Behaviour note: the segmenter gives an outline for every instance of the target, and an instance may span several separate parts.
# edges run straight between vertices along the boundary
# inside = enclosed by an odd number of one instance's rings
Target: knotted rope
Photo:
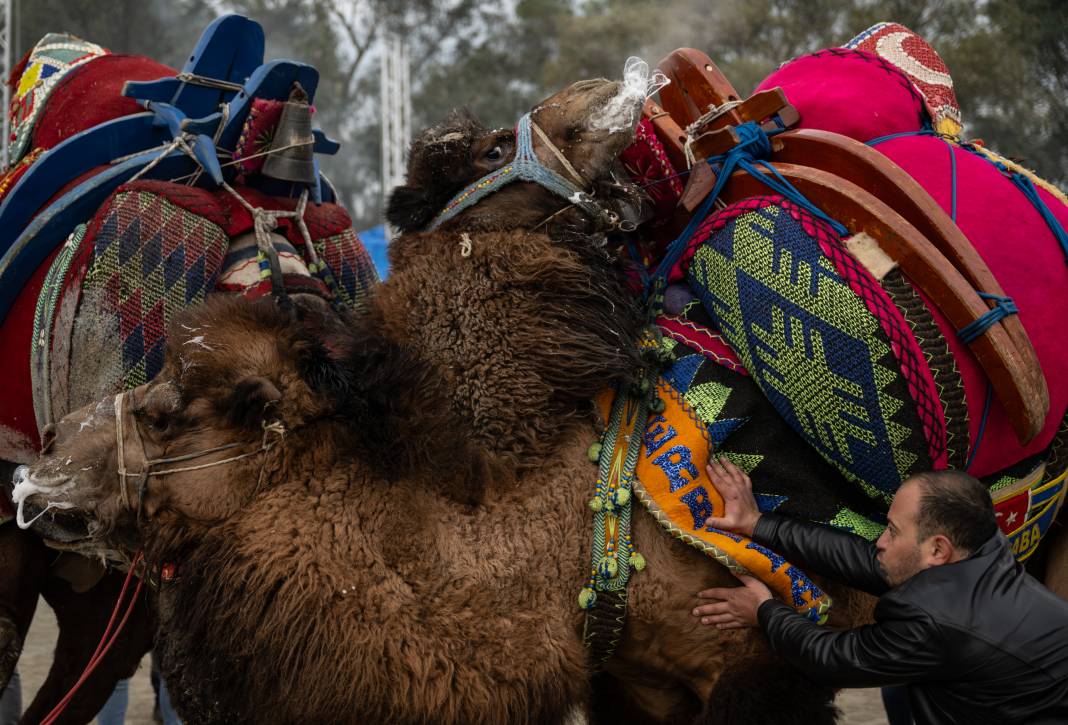
[[[254,206],[241,196],[234,188],[224,181],[222,185],[252,216],[254,233],[258,251],[261,278],[270,278],[273,292],[284,304],[288,303],[279,259],[271,237],[281,219],[293,219],[302,239],[309,270],[323,280],[334,296],[335,304],[341,297],[337,282],[326,264],[317,254],[304,218],[308,200],[308,189],[304,188],[293,211],[269,210]]]
[[[686,138],[684,151],[688,169],[692,168],[697,162],[692,146],[700,130],[709,123],[742,103],[740,98],[717,106],[712,106],[706,112],[685,128]]]
[[[957,331],[958,336],[964,343],[969,344],[980,337],[992,326],[1009,315],[1018,313],[1019,311],[1013,300],[1007,296],[1001,296],[978,291],[977,293],[982,299],[995,302],[995,306],[971,323]]]
[[[717,177],[713,189],[692,216],[684,230],[669,246],[663,258],[646,282],[646,293],[649,298],[659,300],[671,271],[678,262],[697,229],[705,220],[734,171],[742,169],[777,193],[827,223],[842,237],[850,233],[845,226],[830,217],[811,202],[772,166],[766,160],[772,152],[770,137],[781,131],[766,132],[756,122],[746,122],[735,127],[740,142],[725,153],[705,160],[715,169]],[[652,308],[659,308],[659,301]]]

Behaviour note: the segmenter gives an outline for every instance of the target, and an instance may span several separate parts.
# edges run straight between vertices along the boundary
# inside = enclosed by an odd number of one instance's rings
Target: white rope
[[[308,195],[307,187],[303,190],[295,209],[291,211],[269,210],[254,206],[247,201],[231,186],[223,181],[223,188],[229,192],[253,217],[255,235],[258,248],[265,254],[272,254],[274,250],[270,235],[277,226],[279,219],[288,218],[295,219],[307,250],[317,263],[318,258],[313,247],[304,219]]]
[[[287,431],[282,422],[278,420],[263,424],[263,434],[259,449],[206,463],[152,471],[152,466],[159,463],[176,462],[193,459],[219,451],[239,446],[241,443],[232,443],[209,449],[178,456],[155,459],[148,459],[135,424],[134,431],[140,444],[140,450],[142,470],[137,472],[127,472],[124,444],[125,433],[124,426],[125,400],[126,391],[117,394],[114,399],[115,419],[117,470],[120,486],[120,500],[127,510],[133,510],[126,480],[128,478],[142,478],[142,486],[151,476],[163,476],[177,473],[201,470],[234,462],[270,451],[276,443],[286,435]],[[262,483],[266,462],[265,455],[258,479],[257,490]],[[64,504],[56,503],[55,508],[68,508]],[[278,437],[273,440],[269,439],[271,433]]]
[[[308,141],[290,144],[277,148],[242,157],[229,162],[220,164],[220,168],[226,168],[244,162],[244,161],[298,147],[313,144],[314,141]],[[182,182],[194,174],[189,174],[171,179],[174,182]]]
[[[696,140],[699,130],[713,120],[743,103],[742,99],[725,102],[725,103],[719,106],[712,105],[705,113],[685,128],[686,138],[684,149],[687,164],[687,168],[692,168],[697,161],[692,149],[692,143]]]
[[[138,179],[161,162],[165,158],[171,154],[175,149],[180,148],[183,140],[182,136],[178,136],[163,148],[162,152],[130,178],[127,183],[132,182]]]
[[[563,154],[549,138],[545,132],[531,119],[530,126],[542,141],[545,147],[549,149],[560,162],[566,171],[578,182],[579,186],[583,188],[588,186],[586,181]]]

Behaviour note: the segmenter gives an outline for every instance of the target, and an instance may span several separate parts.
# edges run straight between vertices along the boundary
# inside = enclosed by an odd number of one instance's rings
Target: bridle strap
[[[125,392],[121,392],[114,397],[114,406],[117,456],[117,470],[119,481],[120,494],[123,505],[127,510],[131,508],[127,491],[126,480],[127,475],[125,463],[124,442],[124,406]]]
[[[584,187],[589,186],[581,175],[541,128],[531,118],[530,125],[531,129],[535,132],[544,145],[557,159],[568,173],[570,173],[580,186]]]
[[[519,119],[516,128],[516,154],[513,161],[471,183],[451,199],[445,207],[428,225],[427,230],[432,231],[496,191],[513,182],[520,181],[534,182],[566,200],[583,211],[592,219],[610,226],[618,223],[618,216],[598,204],[588,192],[541,163],[534,151],[532,133],[532,128],[547,145],[553,154],[563,162],[564,168],[584,186],[585,182],[577,171],[548,138],[546,134],[532,121],[531,114],[527,113]]]
[[[135,511],[140,518],[147,481],[152,476],[161,476],[209,468],[230,463],[269,451],[274,443],[268,440],[269,433],[282,437],[287,432],[280,420],[263,424],[263,436],[260,447],[253,451],[202,464],[153,471],[152,467],[160,464],[175,463],[193,460],[214,453],[239,447],[242,443],[231,443],[191,453],[148,460],[138,426],[134,420],[130,427],[140,453],[143,468],[138,472],[127,472],[124,442],[125,434],[125,406],[126,391],[117,394],[114,401],[116,438],[117,466],[120,488],[120,496],[123,504],[128,510]],[[138,502],[136,508],[132,505],[127,482],[128,478],[138,478]],[[261,467],[258,486],[262,483],[263,471]]]

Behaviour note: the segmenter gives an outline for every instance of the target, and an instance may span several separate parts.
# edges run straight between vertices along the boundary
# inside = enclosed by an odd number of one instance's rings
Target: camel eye
[[[160,415],[152,415],[150,414],[145,416],[145,421],[149,428],[156,432],[166,432],[170,423],[168,416]]]
[[[497,145],[487,152],[486,158],[492,161],[500,160],[503,156],[503,152],[501,146]]]

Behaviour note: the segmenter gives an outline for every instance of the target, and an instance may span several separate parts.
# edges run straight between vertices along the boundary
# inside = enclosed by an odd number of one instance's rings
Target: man
[[[759,512],[748,476],[724,458],[710,463],[707,472],[724,499],[724,515],[708,519],[707,525],[745,535],[815,572],[879,597],[872,625],[839,632],[814,624],[774,598],[766,586],[751,577],[742,577],[743,587],[708,589],[697,596],[717,601],[693,609],[702,622],[722,628],[761,626],[773,650],[815,681],[839,687],[869,687],[907,684],[913,715],[919,723],[1068,724],[1068,602],[1061,600],[1024,572],[998,530],[989,494],[983,485],[969,475],[951,470],[921,474],[901,484],[889,510],[887,528],[873,545],[852,533]]]

